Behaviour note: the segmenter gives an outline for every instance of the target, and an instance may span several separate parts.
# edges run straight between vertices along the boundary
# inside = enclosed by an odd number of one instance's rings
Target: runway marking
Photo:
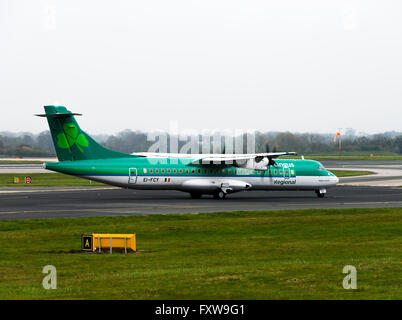
[[[27,213],[25,214],[36,213],[45,213],[66,212],[108,212],[123,211],[131,213],[141,213],[141,212],[137,210],[142,208],[137,208],[134,210],[129,209],[131,208],[107,208],[99,209],[95,208],[92,208],[88,209],[66,209],[44,210],[32,210],[12,211],[8,211],[0,212],[0,215],[15,214],[15,213],[22,214]],[[160,207],[170,207],[173,209],[182,209],[195,208],[197,207],[191,206],[168,206],[164,205],[164,206],[161,205]],[[196,208],[198,208],[202,209],[203,208],[214,208],[214,206],[200,206]],[[144,210],[148,210],[150,208],[146,207],[148,208],[144,208]],[[154,207],[157,209],[158,207]]]
[[[46,213],[65,212],[108,212],[114,209],[112,208],[110,209],[71,209],[51,210],[34,210],[20,211],[16,211],[0,212],[0,215],[15,214],[21,214],[40,213]],[[138,213],[135,211],[133,211],[133,213]]]
[[[111,190],[115,189],[117,190],[121,188],[115,187],[89,187],[91,188],[87,188],[67,189],[53,189],[43,190],[45,189],[39,190],[6,190],[0,191],[0,194],[23,193],[29,193],[48,192],[63,192],[82,191],[87,191],[106,190]]]
[[[130,210],[130,208],[108,208],[100,209],[92,208],[90,209],[67,209],[45,210],[34,210],[12,211],[0,212],[0,215],[19,214],[47,213],[68,212],[74,213],[75,212],[91,212],[104,213],[127,214],[131,214],[135,213],[142,214],[153,214],[151,213],[145,213],[137,208],[134,210]],[[402,204],[402,201],[387,201],[383,202],[365,202],[331,203],[327,203],[328,206],[351,205],[363,205],[386,204]],[[284,207],[301,207],[322,206],[322,203],[310,204],[294,203],[292,204],[281,204],[271,205],[271,207]],[[190,208],[197,210],[212,208],[219,211],[220,208],[213,206],[191,206]],[[186,209],[190,207],[186,206],[168,206],[164,205],[163,207],[168,207],[174,209]],[[248,210],[240,207],[235,211],[251,211],[255,210],[255,208]],[[259,205],[260,209],[270,209],[265,206]],[[155,212],[157,214],[166,214],[166,212],[161,213]],[[155,209],[159,209],[156,206]],[[146,210],[150,208],[144,208]],[[115,212],[120,211],[122,212]]]
[[[353,202],[345,203],[343,204],[349,205],[354,204],[352,205],[357,204],[402,204],[402,201],[386,201],[382,202]]]
[[[29,197],[27,196],[17,196],[15,197],[5,198],[1,198],[1,200],[9,200],[22,199],[26,199]]]

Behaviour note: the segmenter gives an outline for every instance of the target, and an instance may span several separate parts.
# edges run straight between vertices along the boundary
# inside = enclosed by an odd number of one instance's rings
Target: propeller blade
[[[276,164],[274,160],[273,161],[272,157],[268,157],[268,166],[275,166]]]
[[[269,145],[266,141],[265,145],[266,153],[270,153],[270,150]]]

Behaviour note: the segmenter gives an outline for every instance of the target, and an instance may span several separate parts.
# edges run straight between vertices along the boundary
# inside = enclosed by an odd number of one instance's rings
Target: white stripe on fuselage
[[[216,176],[147,176],[138,175],[135,183],[129,183],[129,176],[109,176],[97,175],[95,176],[87,175],[81,177],[101,182],[126,188],[138,189],[169,190],[183,190],[182,185],[185,181],[194,180],[201,180],[213,181],[218,185],[229,180],[236,180],[248,183],[252,185],[251,190],[270,190],[281,189],[285,190],[300,189],[315,190],[313,189],[329,187],[336,185],[337,180],[336,177],[328,176],[299,176],[291,178],[277,177],[260,177],[230,176],[226,177]]]

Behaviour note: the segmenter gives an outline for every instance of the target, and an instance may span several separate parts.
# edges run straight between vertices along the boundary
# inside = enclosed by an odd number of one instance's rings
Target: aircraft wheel
[[[318,198],[324,198],[325,197],[325,193],[318,192],[320,191],[318,189],[316,192]]]
[[[194,199],[200,199],[202,196],[202,194],[196,193],[190,193],[191,198]]]
[[[223,191],[218,191],[220,192],[217,192],[214,196],[215,199],[220,199],[218,200],[224,199],[226,195]]]

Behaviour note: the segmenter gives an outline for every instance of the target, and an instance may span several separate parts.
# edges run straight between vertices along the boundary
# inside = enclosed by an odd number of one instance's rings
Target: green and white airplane
[[[74,116],[79,114],[73,113],[62,106],[44,106],[45,114],[37,115],[47,118],[55,148],[59,162],[52,162],[43,164],[46,169],[124,188],[137,189],[168,190],[177,190],[189,193],[192,198],[199,198],[203,195],[213,195],[218,199],[223,199],[227,194],[249,190],[310,190],[315,191],[318,197],[324,197],[327,188],[335,185],[340,181],[334,174],[328,171],[317,161],[309,160],[275,159],[284,155],[295,155],[295,152],[282,152],[246,154],[175,154],[147,153],[147,152],[128,154],[110,150],[102,146],[79,128]]]

